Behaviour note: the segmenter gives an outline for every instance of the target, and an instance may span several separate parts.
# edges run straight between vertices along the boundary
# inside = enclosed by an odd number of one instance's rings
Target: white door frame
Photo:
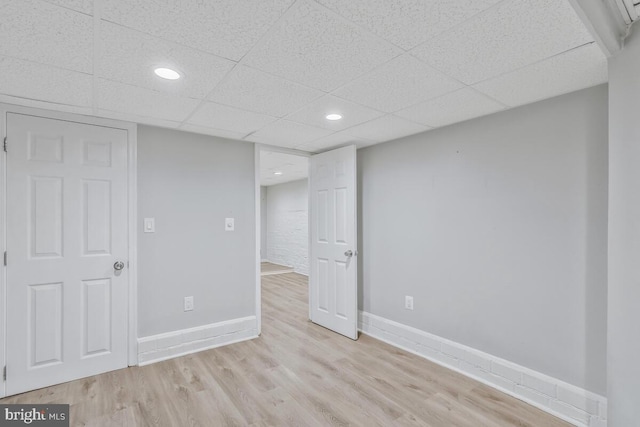
[[[315,154],[286,148],[256,143],[254,150],[254,162],[255,166],[254,170],[255,184],[255,210],[256,248],[255,256],[256,262],[255,270],[256,280],[256,293],[255,308],[256,314],[258,335],[262,334],[261,333],[261,256],[260,252],[261,246],[261,195],[260,191],[261,183],[261,176],[260,153],[263,151],[284,153],[308,158]],[[308,243],[310,246],[310,237]]]
[[[129,278],[128,289],[128,366],[138,365],[137,346],[137,182],[137,125],[133,123],[82,115],[0,103],[0,135],[3,141],[7,134],[7,113],[16,113],[92,125],[115,128],[127,131],[128,139],[128,250]],[[1,244],[0,263],[2,270],[0,276],[0,307],[2,311],[0,318],[0,370],[6,365],[6,339],[6,269],[1,257],[6,250],[6,174],[7,157],[0,147],[0,240]],[[6,382],[2,381],[0,387],[0,397],[6,396]],[[11,151],[11,140],[8,145]]]

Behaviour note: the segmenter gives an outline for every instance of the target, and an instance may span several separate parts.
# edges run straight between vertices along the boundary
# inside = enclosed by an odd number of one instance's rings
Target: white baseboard
[[[365,312],[359,312],[359,328],[361,332],[399,348],[428,359],[433,362],[465,375],[545,411],[574,425],[582,427],[607,427],[607,398],[535,371],[441,337]]]
[[[258,337],[256,316],[249,316],[192,328],[145,337],[138,339],[138,365],[142,366],[161,361],[197,352],[251,339]]]

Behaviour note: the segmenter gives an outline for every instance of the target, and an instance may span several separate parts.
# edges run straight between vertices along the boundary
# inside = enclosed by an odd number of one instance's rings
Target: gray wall
[[[296,272],[308,275],[308,180],[304,179],[267,187],[267,258],[272,262],[279,264],[293,267]]]
[[[640,27],[635,23],[634,31],[626,41],[624,50],[609,61],[609,127],[610,152],[609,157],[610,180],[609,191],[609,245],[608,340],[608,406],[610,427],[639,425],[640,416],[640,296]]]
[[[267,259],[267,187],[261,185],[260,190],[260,197],[261,205],[260,207],[261,221],[260,229],[261,233],[261,247],[260,251],[262,260]]]
[[[470,121],[359,150],[360,228],[360,309],[444,337],[527,367],[600,394],[605,394],[607,237],[607,86],[600,86]],[[404,310],[404,295],[414,296],[415,311]]]
[[[139,274],[138,319],[139,337],[147,336],[251,315],[255,315],[255,215],[254,144],[146,126],[138,126],[138,207],[139,223],[138,246]],[[144,217],[155,217],[156,233],[142,233],[142,225]],[[194,296],[195,311],[183,312],[183,300],[184,296]],[[235,217],[235,232],[224,231],[225,217]]]

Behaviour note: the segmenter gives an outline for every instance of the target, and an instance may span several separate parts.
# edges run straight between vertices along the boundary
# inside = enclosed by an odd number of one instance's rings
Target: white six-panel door
[[[357,339],[357,268],[356,185],[356,149],[354,145],[312,156],[310,164],[310,268],[309,283],[310,317],[313,322],[353,339]]]
[[[128,271],[126,267],[128,247],[127,197],[127,131],[123,130],[18,114],[10,113],[6,116],[9,147],[7,158],[7,250],[8,254],[6,303],[7,347],[7,370],[6,393],[10,395],[127,366]]]

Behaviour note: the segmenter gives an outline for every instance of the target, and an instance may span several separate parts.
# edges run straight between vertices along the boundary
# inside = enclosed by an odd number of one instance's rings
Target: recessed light
[[[164,68],[160,67],[162,68],[157,68],[154,70],[155,74],[162,78],[170,80],[176,80],[180,78],[182,76],[176,71],[168,68]]]
[[[333,121],[342,119],[342,115],[335,113],[330,114],[326,115],[326,119],[329,120]]]
[[[274,175],[279,176],[283,174],[284,173],[280,171],[276,171],[275,173],[274,171]]]

